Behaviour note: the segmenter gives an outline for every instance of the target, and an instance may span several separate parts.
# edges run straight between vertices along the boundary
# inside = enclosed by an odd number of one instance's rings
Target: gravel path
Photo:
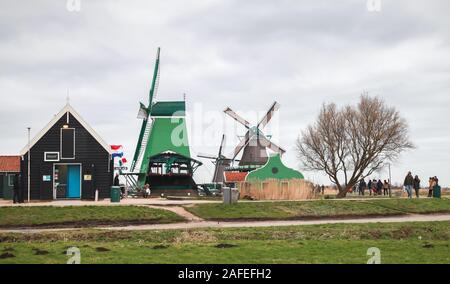
[[[388,223],[413,222],[450,221],[450,214],[438,214],[436,215],[410,215],[393,217],[364,218],[339,220],[335,219],[328,219],[305,221],[263,221],[241,222],[221,222],[203,221],[199,220],[191,222],[168,224],[137,225],[118,227],[97,227],[93,229],[112,230],[134,231],[145,230],[159,230],[182,229],[209,228],[226,228],[267,227],[295,226],[329,224],[344,224],[379,223]],[[76,230],[80,230],[80,228],[65,228],[63,229],[6,229],[4,230],[0,229],[0,232],[21,233],[36,233],[62,231]],[[179,209],[171,208],[177,210]]]
[[[191,222],[200,222],[204,221],[203,219],[191,213],[184,208],[180,206],[153,206],[149,205],[151,206],[146,206],[148,207],[156,209],[160,209],[170,211],[185,218],[187,220]]]

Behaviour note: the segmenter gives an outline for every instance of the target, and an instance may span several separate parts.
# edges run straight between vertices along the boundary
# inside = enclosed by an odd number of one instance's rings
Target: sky
[[[188,114],[189,136],[193,158],[199,153],[217,153],[222,132],[228,135],[224,154],[229,155],[238,141],[237,135],[245,135],[244,128],[222,113],[229,106],[254,124],[275,100],[281,106],[276,116],[263,131],[287,151],[282,160],[289,166],[299,169],[301,165],[295,150],[295,142],[303,130],[315,120],[323,103],[356,104],[363,92],[383,98],[387,104],[395,106],[410,126],[410,137],[416,148],[403,154],[392,166],[393,181],[401,183],[408,170],[425,180],[436,175],[444,186],[450,186],[450,24],[448,1],[356,0],[337,1],[263,0],[192,0],[141,1],[63,0],[0,0],[0,154],[17,154],[27,143],[27,126],[31,127],[32,135],[37,134],[66,103],[68,92],[71,104],[109,144],[123,144],[127,160],[132,160],[141,122],[136,118],[140,101],[147,103],[157,46],[161,48],[160,80],[156,100],[182,100],[185,93]],[[205,164],[196,173],[196,182],[207,182],[212,178],[213,166],[209,160],[202,160]],[[313,182],[329,184],[328,178],[319,172],[303,172]],[[387,179],[387,168],[372,177]]]

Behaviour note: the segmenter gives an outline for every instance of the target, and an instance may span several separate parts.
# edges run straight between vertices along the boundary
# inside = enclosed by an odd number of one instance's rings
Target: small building
[[[0,156],[0,198],[7,199],[12,199],[13,195],[13,191],[14,179],[15,175],[20,174],[20,156]]]
[[[99,198],[105,198],[110,196],[110,188],[113,182],[113,162],[111,158],[111,148],[84,120],[69,103],[30,141],[30,146],[26,145],[20,153],[21,159],[21,187],[24,199],[28,199],[28,147],[30,147],[30,200],[78,199],[94,199],[96,190],[98,188]]]
[[[276,155],[271,156],[263,167],[252,171],[246,176],[245,181],[259,180],[260,181],[274,179],[281,180],[300,179],[300,180],[304,179],[303,174],[296,170],[289,168],[282,163],[281,158],[279,154],[274,154]]]

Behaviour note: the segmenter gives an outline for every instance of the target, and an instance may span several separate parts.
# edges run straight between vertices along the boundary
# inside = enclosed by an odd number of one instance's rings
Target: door
[[[67,198],[80,198],[81,196],[81,180],[80,165],[68,165],[68,182],[67,180],[68,187],[67,194]]]

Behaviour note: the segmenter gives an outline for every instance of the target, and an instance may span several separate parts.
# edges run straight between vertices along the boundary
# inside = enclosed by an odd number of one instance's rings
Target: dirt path
[[[156,209],[160,209],[170,211],[178,215],[183,217],[187,220],[191,222],[199,222],[204,221],[203,219],[191,213],[184,208],[180,206],[158,206],[150,205],[146,207],[148,207]]]
[[[438,215],[410,215],[395,217],[366,218],[350,219],[343,220],[329,219],[306,221],[265,221],[243,222],[223,222],[201,221],[180,223],[168,224],[137,225],[118,227],[97,227],[93,229],[112,230],[136,231],[143,230],[159,230],[182,229],[209,228],[244,228],[251,227],[255,228],[260,227],[271,227],[294,226],[330,224],[344,224],[379,223],[389,223],[414,222],[450,221],[450,214],[440,214]],[[0,233],[4,232],[15,233],[37,233],[74,230],[80,230],[80,228],[65,228],[63,229],[20,229],[16,230],[12,229],[8,229],[0,230]]]

